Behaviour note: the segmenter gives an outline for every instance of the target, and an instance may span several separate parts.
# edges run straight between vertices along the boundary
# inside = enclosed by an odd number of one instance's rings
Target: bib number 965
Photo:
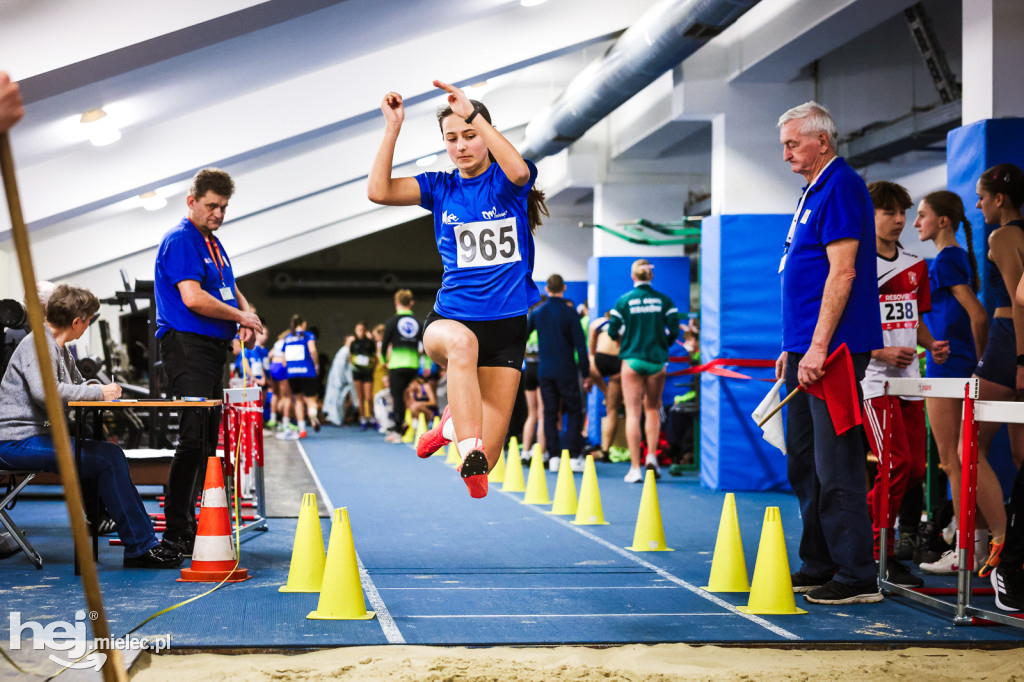
[[[481,267],[511,263],[521,260],[517,238],[516,220],[514,216],[503,220],[473,222],[455,226],[454,230],[457,243],[457,267]]]

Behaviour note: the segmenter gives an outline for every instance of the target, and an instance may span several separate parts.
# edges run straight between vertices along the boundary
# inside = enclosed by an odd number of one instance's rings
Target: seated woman
[[[0,385],[0,464],[11,469],[38,469],[57,473],[57,461],[45,403],[43,386],[32,334],[28,334],[16,348]],[[117,531],[124,547],[123,566],[145,568],[174,568],[181,564],[182,556],[160,544],[137,490],[131,480],[125,455],[118,445],[104,441],[86,440],[82,448],[80,476],[85,479],[95,479],[101,500],[117,525]],[[45,328],[60,396],[65,404],[75,400],[112,400],[120,397],[121,389],[118,385],[85,384],[65,344],[81,337],[88,328],[92,316],[99,308],[99,300],[87,290],[60,284],[47,302]]]
[[[405,393],[406,403],[411,414],[414,424],[418,422],[419,416],[422,414],[429,429],[433,418],[438,415],[436,395],[431,385],[421,376],[417,376],[409,385]]]

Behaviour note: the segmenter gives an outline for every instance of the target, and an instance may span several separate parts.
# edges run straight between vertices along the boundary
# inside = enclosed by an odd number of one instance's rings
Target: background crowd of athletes
[[[407,358],[398,364],[393,359],[395,343],[385,343],[387,331],[400,316],[414,315],[412,292],[404,289],[395,293],[395,317],[377,322],[357,321],[332,359],[316,348],[321,331],[298,314],[292,316],[288,326],[271,338],[272,328],[263,320],[268,333],[258,335],[253,349],[244,349],[236,338],[233,347],[235,359],[231,367],[231,384],[262,386],[266,393],[265,428],[281,441],[306,438],[310,429],[318,433],[323,425],[378,431],[391,443],[400,442],[422,413],[428,425],[443,412],[447,403],[446,372],[423,353],[421,344],[417,350],[414,370]],[[622,424],[626,414],[618,371],[610,375],[594,358],[618,354],[618,343],[607,338],[607,315],[591,318],[586,304],[565,299],[566,305],[574,309],[585,338],[590,370],[588,383],[599,391],[606,413],[593,441],[588,438],[587,405],[583,399],[580,438],[567,438],[562,445],[570,451],[572,467],[581,471],[586,454],[613,462],[631,461]],[[673,475],[682,475],[684,467],[693,463],[693,430],[699,394],[693,389],[678,397],[674,405],[666,405],[659,416],[659,449],[649,458],[645,441],[641,446],[641,457],[660,475],[663,466]],[[561,458],[558,446],[549,448],[543,425],[543,402],[536,382],[522,381],[506,442],[515,436],[525,462],[539,444],[546,466],[556,471]],[[679,340],[671,355],[688,357],[695,364],[700,358],[699,327],[696,318],[681,323]],[[535,329],[528,340],[524,372],[535,371],[538,360],[538,335]],[[416,318],[419,342],[422,319]],[[557,274],[550,281],[563,281]]]

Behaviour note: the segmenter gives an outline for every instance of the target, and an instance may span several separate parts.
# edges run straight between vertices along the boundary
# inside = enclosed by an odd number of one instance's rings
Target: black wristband
[[[471,124],[473,120],[482,110],[480,104],[473,102],[473,112],[469,116],[464,119],[467,124]]]

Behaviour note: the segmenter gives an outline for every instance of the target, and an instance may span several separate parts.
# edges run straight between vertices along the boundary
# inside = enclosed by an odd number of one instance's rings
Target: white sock
[[[287,427],[288,426],[290,426],[291,422],[291,421],[289,417],[284,417],[282,420],[283,425]]]
[[[450,418],[442,425],[442,436],[449,441],[453,441],[456,437],[454,425],[454,421]]]
[[[313,407],[309,408],[309,416],[311,421],[316,421],[318,414],[318,408],[316,407]]]
[[[468,438],[458,442],[458,451],[463,460],[464,460],[469,453],[473,450],[482,450],[483,447],[482,440],[475,438]]]
[[[300,431],[302,431],[306,429],[306,424],[305,420],[299,420],[298,423],[298,427]]]

